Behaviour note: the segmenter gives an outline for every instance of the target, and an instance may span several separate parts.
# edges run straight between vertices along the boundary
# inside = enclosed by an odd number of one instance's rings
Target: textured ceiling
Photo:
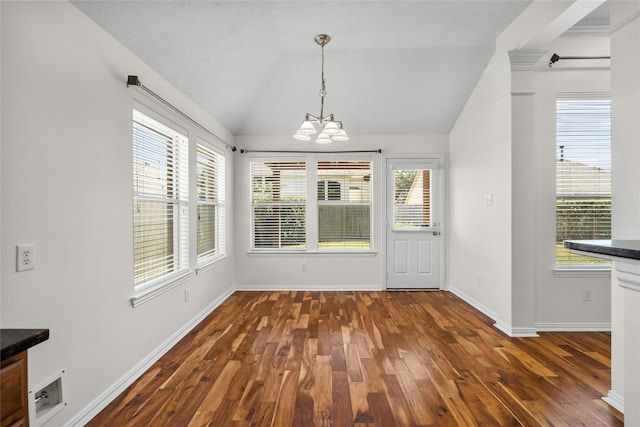
[[[313,42],[315,34],[328,33],[333,39],[325,48],[325,71],[327,90],[325,113],[334,113],[351,134],[444,133],[449,132],[493,52],[496,37],[528,4],[529,0],[423,1],[72,1],[77,7],[235,134],[293,134],[306,113],[319,115],[320,47]]]

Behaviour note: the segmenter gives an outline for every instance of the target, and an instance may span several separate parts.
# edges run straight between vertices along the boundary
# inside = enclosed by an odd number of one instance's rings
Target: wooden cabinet
[[[0,427],[9,427],[28,426],[28,413],[27,352],[26,350],[14,356],[6,359],[1,362],[0,373],[0,418]]]

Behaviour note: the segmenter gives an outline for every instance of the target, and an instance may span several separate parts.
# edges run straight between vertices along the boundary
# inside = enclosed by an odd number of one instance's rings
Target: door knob
[[[433,231],[433,235],[436,236],[440,235],[440,232],[436,231]]]

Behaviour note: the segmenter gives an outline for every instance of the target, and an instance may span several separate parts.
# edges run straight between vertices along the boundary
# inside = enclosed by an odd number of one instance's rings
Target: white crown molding
[[[590,26],[584,25],[579,25],[570,28],[559,37],[608,37],[610,33],[611,29],[608,25],[594,25]]]
[[[541,58],[548,53],[548,50],[512,50],[508,52],[509,56],[510,64],[512,71],[534,71],[536,65]]]
[[[640,291],[640,265],[636,264],[632,264],[631,262],[625,262],[628,260],[616,260],[615,265],[616,273],[616,277],[619,285],[623,287],[637,291]]]
[[[624,19],[614,26],[609,30],[609,35],[610,35],[616,32],[627,25],[639,18],[640,18],[640,9],[639,9]]]

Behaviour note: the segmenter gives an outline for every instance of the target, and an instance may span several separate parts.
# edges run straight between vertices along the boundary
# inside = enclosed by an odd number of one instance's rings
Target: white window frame
[[[166,203],[173,203],[178,208],[174,210],[174,229],[172,234],[174,247],[173,254],[173,269],[165,274],[134,285],[134,293],[130,303],[135,307],[176,286],[186,281],[191,273],[189,269],[189,156],[189,132],[181,126],[157,113],[141,105],[135,105],[133,109],[133,121],[143,121],[147,125],[168,134],[174,138],[174,151],[177,162],[174,166],[176,170],[173,186],[177,189],[176,197],[170,202],[168,198]],[[136,209],[136,203],[150,198],[143,195],[137,195],[133,193],[133,209]],[[133,177],[135,181],[137,175],[134,169]],[[135,158],[132,163],[135,170]]]
[[[610,264],[578,264],[556,263],[554,269],[554,275],[560,277],[609,277],[611,269]],[[610,100],[610,93],[557,93],[557,101],[601,100]],[[556,234],[558,225],[557,212],[557,200],[561,196],[556,185],[554,193],[554,219],[554,227]],[[557,121],[556,124],[554,149],[557,151],[561,149],[558,141]],[[557,261],[557,249],[554,254],[554,261]],[[564,160],[563,154],[556,155],[556,160],[559,156]],[[557,181],[558,177],[557,165],[555,171]],[[558,113],[557,102],[556,103],[556,118]],[[609,201],[612,194],[609,192]],[[610,166],[610,155],[609,157],[609,168]]]
[[[373,251],[373,185],[372,181],[373,175],[373,160],[370,158],[344,157],[341,155],[336,155],[328,156],[325,155],[317,157],[314,163],[316,174],[315,193],[313,199],[316,205],[315,210],[318,217],[316,227],[318,235],[318,239],[316,249],[321,252],[328,252],[337,251],[341,252],[364,251]],[[369,248],[320,248],[319,236],[320,224],[320,220],[319,215],[321,206],[369,206]],[[321,179],[319,175],[319,162],[348,162],[369,163],[369,177],[368,202],[351,200],[350,188],[340,181],[336,181],[340,186],[340,199],[329,199],[329,182],[335,180],[329,179]],[[317,187],[319,182],[323,182],[325,189],[325,196],[323,200],[318,200]]]
[[[252,252],[274,253],[291,252],[298,253],[306,251],[308,247],[308,235],[306,232],[304,246],[300,248],[256,247],[256,220],[255,209],[261,206],[265,207],[272,206],[296,206],[300,205],[304,206],[304,211],[305,231],[308,230],[308,218],[309,212],[308,208],[309,198],[308,191],[305,192],[305,199],[304,203],[293,203],[289,204],[285,202],[281,204],[272,201],[266,202],[255,201],[254,198],[253,188],[255,179],[261,177],[260,175],[254,175],[253,167],[254,163],[305,163],[305,185],[309,180],[309,162],[302,156],[293,156],[271,157],[251,157],[248,162],[250,179],[249,182],[250,208],[250,223],[251,230],[250,234],[251,238],[250,247]],[[267,182],[262,175],[263,183]],[[279,187],[280,192],[285,187]]]
[[[196,215],[198,215],[199,207],[204,205],[215,206],[215,212],[214,224],[215,234],[215,247],[213,252],[209,254],[205,253],[198,253],[199,244],[198,239],[199,235],[198,230],[199,220],[196,216],[196,252],[197,266],[196,272],[199,273],[206,270],[218,261],[226,256],[226,174],[226,168],[225,166],[226,158],[222,151],[217,149],[209,142],[201,138],[197,138],[196,149]],[[207,184],[214,188],[214,193],[213,197],[200,197],[200,180],[198,180],[198,170],[202,167],[208,167],[200,164],[200,155],[206,156],[207,160],[213,163],[213,174],[212,181],[207,180]]]
[[[376,247],[374,219],[375,201],[375,186],[376,162],[373,155],[359,154],[355,155],[351,154],[283,153],[276,156],[252,155],[248,160],[249,189],[250,229],[249,256],[260,256],[299,255],[308,254],[316,256],[340,254],[352,256],[371,256],[376,254]],[[253,215],[252,191],[253,183],[252,163],[257,162],[283,162],[306,161],[306,196],[305,223],[306,247],[302,249],[258,248],[254,247],[255,239],[255,229]],[[319,221],[318,214],[319,206],[317,185],[318,181],[317,169],[319,161],[349,161],[368,162],[371,166],[370,173],[371,173],[369,201],[370,229],[370,248],[319,249],[318,240]],[[345,190],[341,187],[341,192]],[[323,203],[327,203],[326,199]]]

